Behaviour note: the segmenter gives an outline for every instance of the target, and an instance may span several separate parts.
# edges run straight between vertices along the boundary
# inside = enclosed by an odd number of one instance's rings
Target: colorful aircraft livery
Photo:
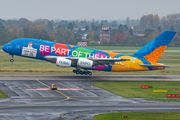
[[[40,40],[24,38],[16,39],[4,45],[2,49],[6,52],[13,56],[15,55],[36,59],[48,61],[56,64],[57,66],[62,67],[73,67],[77,68],[73,70],[74,73],[79,74],[91,75],[92,74],[89,70],[97,70],[114,72],[133,71],[143,71],[156,70],[163,69],[168,66],[158,63],[156,63],[157,61],[172,39],[175,36],[176,32],[172,31],[165,31],[153,40],[138,51],[132,55],[128,55],[110,52],[98,50],[70,45],[66,44],[52,42]],[[15,60],[11,59],[10,61],[12,62]]]

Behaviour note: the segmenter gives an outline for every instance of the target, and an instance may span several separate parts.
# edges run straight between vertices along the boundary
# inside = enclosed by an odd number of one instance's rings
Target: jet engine
[[[58,57],[56,61],[56,65],[62,67],[71,67],[71,63],[72,61],[65,58],[62,58]]]
[[[92,68],[93,66],[93,61],[91,60],[89,60],[85,58],[79,58],[77,62],[77,65],[81,67],[82,68]]]

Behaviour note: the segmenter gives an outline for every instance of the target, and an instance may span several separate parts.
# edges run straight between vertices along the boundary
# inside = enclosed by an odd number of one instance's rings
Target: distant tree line
[[[86,41],[92,45],[99,45],[100,37],[99,35],[103,25],[109,26],[110,30],[110,41],[103,41],[100,45],[136,45],[140,46],[144,45],[150,41],[161,33],[166,30],[170,30],[177,31],[176,35],[170,44],[172,46],[180,46],[180,13],[176,14],[172,14],[165,16],[161,18],[157,15],[150,14],[142,16],[140,19],[131,19],[127,17],[124,23],[118,23],[118,21],[106,21],[108,20],[95,21],[94,19],[91,21],[81,20],[83,21],[76,21],[58,20],[38,19],[34,21],[31,21],[25,18],[22,18],[18,20],[6,20],[0,19],[0,44],[4,44],[14,39],[21,38],[29,38],[40,39],[59,42],[68,44],[72,44],[76,45],[79,41]],[[86,40],[82,39],[83,34],[87,34],[88,36]]]

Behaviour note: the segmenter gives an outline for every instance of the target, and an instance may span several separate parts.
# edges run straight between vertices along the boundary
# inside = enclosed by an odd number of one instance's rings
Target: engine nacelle
[[[71,67],[71,60],[69,60],[65,58],[58,57],[56,61],[56,65],[62,67]]]
[[[93,61],[89,60],[85,58],[79,58],[77,64],[79,66],[83,68],[92,68],[93,66]]]

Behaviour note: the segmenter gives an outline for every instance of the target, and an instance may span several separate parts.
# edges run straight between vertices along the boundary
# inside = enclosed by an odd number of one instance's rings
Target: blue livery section
[[[148,65],[155,64],[166,47],[170,42],[176,33],[177,32],[171,31],[165,31],[138,51],[132,55],[127,55],[116,53],[91,49],[82,47],[74,46],[66,44],[59,43],[40,40],[26,38],[22,38],[14,40],[4,45],[2,49],[11,55],[15,55],[25,57],[36,59],[43,60],[55,63],[61,65],[61,64],[65,66],[71,67],[75,67],[78,69],[79,65],[78,67],[77,61],[81,59],[79,59],[80,58],[87,58],[79,62],[80,65],[86,66],[90,66],[91,67],[82,68],[84,69],[106,71],[118,72],[125,71],[132,71],[149,70],[153,70],[153,67],[143,67],[138,64],[144,64]],[[111,62],[109,61],[113,58],[127,59],[129,60],[115,62]],[[54,61],[46,58],[51,57],[56,59]],[[69,58],[78,58],[78,59],[77,59],[73,61],[73,59],[67,59]],[[95,61],[96,58],[98,58],[98,61]],[[102,59],[100,61],[100,58],[104,58]],[[88,61],[88,60],[92,62],[88,62]],[[69,60],[70,62],[66,61]],[[90,58],[92,59],[87,59]],[[102,60],[105,59],[104,61]]]
[[[173,38],[176,33],[177,32],[171,31],[166,31],[164,32],[157,37],[142,48],[140,50],[133,54],[133,56],[135,56],[142,57],[150,54],[151,53],[157,48],[161,46],[167,46]]]

